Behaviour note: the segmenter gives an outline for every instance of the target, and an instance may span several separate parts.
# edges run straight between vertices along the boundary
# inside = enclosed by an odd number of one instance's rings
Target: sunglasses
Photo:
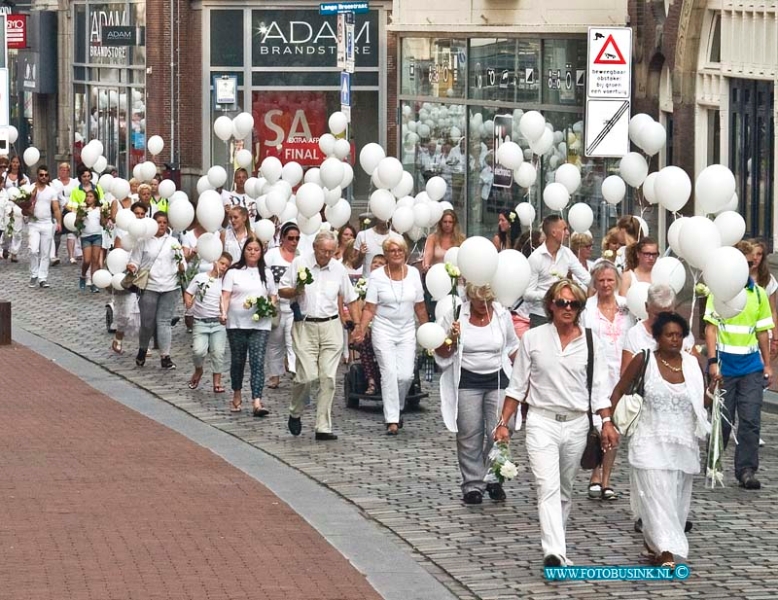
[[[576,300],[572,300],[572,301],[559,298],[554,300],[554,304],[557,308],[564,309],[580,310],[582,306],[581,302]]]
[[[298,241],[300,240],[300,236],[287,236],[286,239],[290,241]]]
[[[39,173],[38,176],[41,177],[49,177],[49,174],[47,173]]]
[[[657,252],[652,253],[646,252],[641,252],[642,255],[648,258],[658,258],[660,254]]]

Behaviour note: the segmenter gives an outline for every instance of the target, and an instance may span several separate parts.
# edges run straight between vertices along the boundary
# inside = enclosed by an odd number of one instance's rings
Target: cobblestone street
[[[695,529],[689,534],[691,576],[684,582],[640,583],[610,582],[548,583],[542,578],[540,541],[534,489],[524,453],[523,431],[516,436],[512,451],[520,467],[520,475],[506,486],[508,502],[467,507],[461,501],[453,435],[445,430],[439,412],[436,385],[423,384],[430,397],[422,402],[421,409],[405,415],[405,426],[398,437],[385,436],[380,405],[346,409],[340,381],[333,412],[334,431],[341,437],[337,442],[316,443],[313,438],[313,409],[303,416],[303,434],[295,439],[285,428],[291,380],[285,379],[278,390],[266,390],[265,406],[272,411],[269,419],[255,420],[245,408],[251,400],[244,396],[244,412],[238,417],[229,414],[229,373],[225,373],[226,394],[212,394],[208,364],[200,388],[193,391],[186,386],[191,372],[189,337],[182,322],[174,328],[172,357],[178,366],[174,372],[162,372],[156,351],[141,370],[135,366],[136,339],[125,339],[125,354],[118,356],[110,352],[111,335],[106,332],[104,307],[111,293],[78,292],[78,266],[63,264],[50,270],[51,289],[30,288],[25,251],[16,265],[0,260],[0,299],[12,300],[14,325],[56,343],[117,374],[206,423],[258,447],[339,494],[407,546],[417,561],[460,598],[601,598],[605,597],[774,598],[778,595],[778,450],[778,415],[765,412],[762,420],[761,491],[747,492],[735,486],[729,449],[725,464],[726,489],[705,490],[701,476],[696,479],[692,510]],[[568,556],[577,565],[639,565],[642,537],[634,533],[630,515],[625,451],[618,460],[613,484],[622,497],[611,504],[586,499],[587,474],[579,474],[572,517],[568,527]]]

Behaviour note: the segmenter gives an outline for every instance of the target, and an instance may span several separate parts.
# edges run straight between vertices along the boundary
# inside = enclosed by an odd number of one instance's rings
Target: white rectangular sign
[[[346,63],[346,43],[345,34],[346,16],[344,12],[337,15],[337,68],[342,70],[345,69]]]
[[[345,70],[349,73],[354,73],[355,69],[355,26],[353,21],[350,23],[346,22],[345,31]]]
[[[10,111],[9,94],[10,96],[9,77],[9,73],[7,68],[2,68],[0,71],[0,126],[9,126]]]
[[[630,116],[630,100],[601,100],[591,99],[587,101],[586,111],[585,156],[590,157],[621,157],[629,153],[629,145],[628,128]]]
[[[632,30],[628,27],[589,27],[588,32],[587,89],[587,98],[618,98],[629,99],[631,95],[632,43]]]

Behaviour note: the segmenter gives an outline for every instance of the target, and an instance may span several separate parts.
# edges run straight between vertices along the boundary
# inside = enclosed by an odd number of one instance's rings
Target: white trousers
[[[572,489],[586,442],[589,426],[588,418],[584,415],[571,421],[560,422],[539,414],[530,407],[526,424],[526,444],[530,465],[536,481],[542,550],[544,557],[552,554],[562,558],[563,565],[567,563],[565,534],[566,524],[572,508]]]
[[[286,374],[286,368],[284,362],[285,357],[289,372],[295,373],[295,355],[292,340],[293,312],[289,312],[281,311],[279,324],[271,330],[266,351],[266,375],[272,377],[280,377]]]
[[[385,423],[399,423],[400,413],[405,407],[406,396],[413,382],[416,352],[416,346],[415,323],[412,321],[400,328],[378,319],[374,319],[371,328],[372,345],[381,376],[381,391]]]
[[[42,281],[47,280],[49,268],[51,246],[53,243],[53,232],[51,223],[39,221],[31,221],[28,226],[28,245],[30,253],[29,259],[30,263],[30,274],[31,278],[36,278]]]

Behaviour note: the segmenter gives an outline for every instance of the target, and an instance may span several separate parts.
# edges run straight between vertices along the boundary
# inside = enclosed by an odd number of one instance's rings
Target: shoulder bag
[[[622,435],[628,437],[633,435],[641,413],[644,400],[644,384],[645,374],[649,358],[649,350],[645,349],[641,353],[643,357],[643,363],[637,378],[633,381],[628,393],[623,395],[617,404],[612,417],[614,425]]]
[[[591,402],[593,379],[593,362],[594,346],[591,328],[586,328],[585,330],[587,349],[587,385],[589,401],[588,420],[589,418],[589,430],[585,447],[580,462],[581,468],[585,470],[593,470],[602,464],[603,455],[600,434],[593,423]]]
[[[139,267],[134,273],[128,272],[122,280],[121,285],[122,288],[133,293],[140,294],[147,288],[149,281],[151,269],[164,248],[165,242],[163,241],[162,245],[153,260],[150,262],[148,267]]]

